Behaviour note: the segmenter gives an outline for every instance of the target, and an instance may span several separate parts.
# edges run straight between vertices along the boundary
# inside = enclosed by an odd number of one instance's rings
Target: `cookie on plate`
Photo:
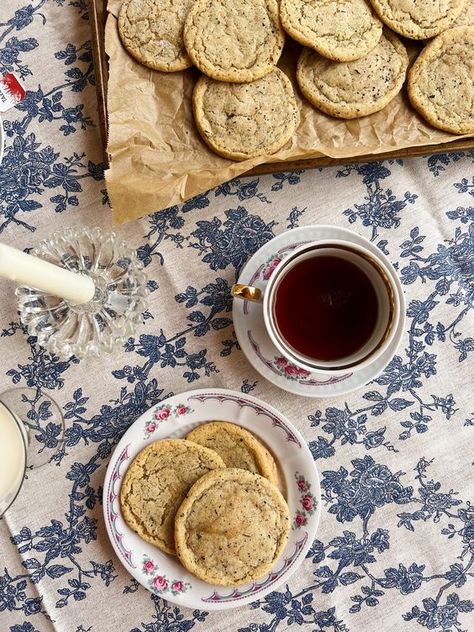
[[[408,38],[422,40],[431,38],[451,27],[463,8],[466,0],[444,0],[440,2],[433,2],[433,0],[393,0],[370,0],[381,20],[394,31]]]
[[[191,67],[192,63],[186,52],[183,41],[183,34],[184,21],[189,9],[192,4],[192,0],[124,0],[119,13],[118,22],[118,28],[121,39],[125,47],[132,56],[142,64],[153,69],[165,72],[179,71]]]
[[[290,140],[299,122],[299,113],[290,79],[277,67],[273,72],[254,82],[237,84],[218,82],[203,76],[197,81],[193,94],[193,108],[195,123],[202,138],[214,152],[226,158],[237,160],[243,160],[261,155],[274,153]]]
[[[174,535],[174,523],[175,513],[193,484],[202,476],[213,470],[226,468],[218,453],[190,441],[178,439],[166,439],[150,444],[137,455],[126,471],[120,492],[120,505],[124,520],[139,536],[167,553],[175,554]]]
[[[336,61],[351,61],[365,56],[376,46],[382,35],[383,25],[365,0],[281,0],[280,9],[280,18],[283,27],[288,34],[302,44],[315,50],[323,56]]]
[[[213,450],[219,454],[228,468],[239,468],[262,475],[276,485],[278,484],[278,477],[276,464],[270,452],[250,432],[235,424],[226,422],[214,421],[199,426],[186,435],[187,439]]]
[[[206,582],[224,586],[236,586],[256,580],[271,570],[285,548],[290,530],[290,518],[288,506],[278,489],[264,477],[238,468],[228,468],[223,470],[211,472],[197,481],[193,486],[176,514],[175,529],[176,550],[182,564],[192,573]]]
[[[474,25],[449,29],[437,37],[425,47],[409,71],[408,82],[408,94],[413,107],[434,127],[456,134],[474,134]]]
[[[340,118],[349,119],[365,116],[383,109],[400,91],[404,82],[408,65],[408,56],[404,46],[394,34],[386,30],[377,46],[364,58],[350,62],[335,62],[322,57],[308,48],[304,49],[299,59],[297,69],[297,81],[304,96],[317,108],[329,115]]]
[[[195,65],[206,75],[217,80],[232,82],[249,82],[257,80],[273,70],[281,54],[284,43],[284,35],[279,19],[278,5],[276,0],[196,0],[186,18],[184,32],[184,42],[189,55]]]

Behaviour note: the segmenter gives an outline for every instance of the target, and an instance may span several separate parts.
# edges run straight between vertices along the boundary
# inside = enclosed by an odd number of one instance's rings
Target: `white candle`
[[[94,282],[88,277],[65,269],[6,245],[0,243],[0,275],[8,279],[65,299],[74,304],[85,304],[93,298],[95,291]]]
[[[17,422],[13,416],[5,406],[0,401],[0,517],[13,500],[19,489],[22,483],[25,469],[25,451],[26,433],[23,434],[21,422]]]

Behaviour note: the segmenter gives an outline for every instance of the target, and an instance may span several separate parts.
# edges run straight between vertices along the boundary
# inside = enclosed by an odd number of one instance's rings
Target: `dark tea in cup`
[[[363,347],[370,339],[375,329],[379,310],[376,291],[368,275],[358,266],[349,260],[336,256],[326,255],[302,259],[283,274],[276,288],[273,308],[275,321],[279,333],[290,347],[301,354],[314,360],[335,361],[350,356]]]

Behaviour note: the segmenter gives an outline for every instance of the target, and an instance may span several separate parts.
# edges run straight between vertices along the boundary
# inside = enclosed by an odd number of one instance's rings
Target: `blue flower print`
[[[375,241],[378,235],[379,228],[388,229],[397,228],[400,224],[400,211],[406,208],[408,204],[414,204],[418,196],[407,191],[402,199],[398,199],[391,189],[383,190],[381,180],[388,178],[392,172],[381,162],[375,161],[368,164],[356,165],[351,165],[338,171],[338,177],[347,177],[354,171],[362,177],[362,181],[367,189],[367,193],[362,204],[354,204],[354,208],[348,208],[344,212],[351,224],[356,222],[359,217],[364,227],[371,227],[371,240]],[[383,249],[387,243],[378,245]]]
[[[16,72],[22,79],[32,74],[30,69],[26,65],[22,65],[20,57],[22,53],[31,51],[38,47],[38,41],[34,38],[28,38],[20,39],[15,36],[13,36],[5,42],[4,47],[0,51],[0,67],[4,73],[7,72]]]
[[[142,623],[140,628],[134,628],[129,632],[178,632],[190,630],[198,623],[204,623],[209,613],[205,611],[195,610],[194,611],[188,610],[184,615],[178,607],[173,606],[166,601],[154,595],[151,595],[154,610],[151,623]]]
[[[461,532],[463,537],[463,541],[468,545],[470,550],[474,553],[474,515],[471,520],[467,521]]]
[[[379,528],[370,536],[370,541],[378,552],[381,553],[385,550],[389,548],[389,534],[388,530]]]
[[[10,369],[5,374],[11,377],[13,384],[17,384],[24,380],[27,386],[32,388],[61,389],[64,384],[64,378],[63,374],[70,368],[71,364],[79,362],[74,358],[67,361],[60,361],[58,357],[49,353],[43,348],[36,347],[36,339],[29,336],[27,340],[31,347],[30,364],[18,365],[18,369]],[[6,334],[2,331],[2,336]]]
[[[362,459],[356,459],[352,461],[353,469],[350,473],[342,467],[337,471],[324,471],[321,485],[325,492],[325,498],[331,505],[328,512],[336,515],[336,519],[340,522],[352,521],[358,515],[366,522],[376,509],[390,503],[405,504],[410,501],[413,493],[413,487],[404,487],[399,480],[400,473],[393,474],[386,465],[377,464],[372,457],[366,456]]]
[[[456,593],[452,593],[447,596],[445,605],[440,605],[436,600],[429,598],[423,600],[423,611],[417,606],[413,607],[411,611],[403,616],[406,621],[415,620],[424,627],[430,630],[441,630],[445,632],[450,632],[453,630],[460,631],[459,614],[471,612],[474,610],[474,603],[470,600],[460,600]]]
[[[256,198],[265,203],[269,204],[271,203],[263,194],[258,192],[259,178],[250,181],[246,180],[242,181],[240,178],[236,178],[216,187],[215,192],[215,196],[217,197],[221,195],[226,196],[236,196],[242,202],[249,199]]]
[[[10,632],[39,632],[32,624],[28,622],[24,622],[23,624],[14,625],[9,628]]]
[[[272,177],[276,179],[271,188],[272,191],[281,191],[284,187],[286,183],[293,186],[298,185],[301,181],[301,177],[300,177],[303,172],[302,170],[296,170],[291,172],[273,173]]]
[[[442,153],[433,155],[428,157],[427,164],[430,171],[435,177],[439,176],[442,172],[446,170],[446,167],[452,164],[458,162],[462,158],[466,156],[467,154],[463,152],[451,152],[449,153]],[[472,155],[472,151],[468,153]]]
[[[406,595],[415,591],[420,587],[423,581],[423,571],[425,570],[425,566],[412,563],[408,569],[401,563],[398,568],[389,568],[384,571],[385,578],[379,581],[380,585],[386,588],[396,588],[400,590],[401,594]]]
[[[306,556],[306,557],[311,559],[315,563],[319,563],[325,558],[324,545],[321,541],[316,539],[313,543]]]
[[[240,206],[236,209],[231,209],[225,212],[227,219],[222,223],[217,217],[210,221],[197,221],[198,228],[191,234],[199,241],[190,244],[191,247],[196,248],[202,257],[202,261],[208,264],[211,270],[223,270],[231,265],[238,271],[250,256],[274,236],[273,229],[276,222],[272,221],[267,224],[258,216],[248,214],[246,209]]]

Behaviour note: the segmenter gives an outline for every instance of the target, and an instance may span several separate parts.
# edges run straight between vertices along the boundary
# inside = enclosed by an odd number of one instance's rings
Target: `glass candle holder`
[[[33,288],[21,286],[16,289],[21,321],[31,336],[36,336],[40,345],[61,358],[98,356],[123,344],[143,320],[143,313],[147,308],[147,277],[142,263],[132,249],[112,232],[96,228],[79,227],[66,229],[41,242],[31,253],[51,263],[76,273],[89,276],[95,284],[95,294],[90,302],[77,305],[69,301]]]

